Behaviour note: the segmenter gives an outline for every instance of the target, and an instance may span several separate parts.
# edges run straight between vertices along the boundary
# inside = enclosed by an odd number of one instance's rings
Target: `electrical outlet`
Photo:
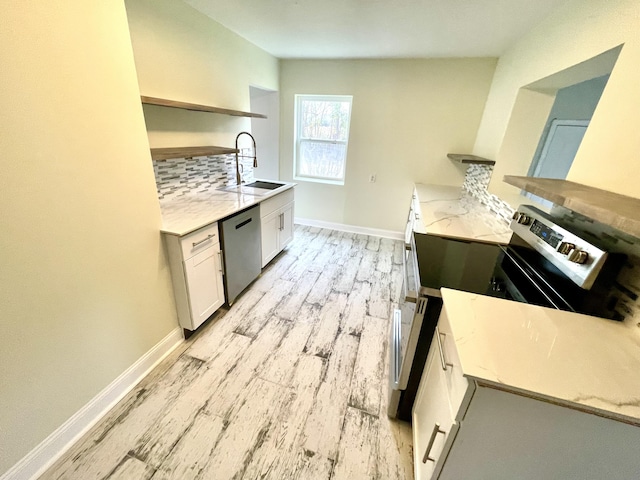
[[[371,183],[375,183],[376,181],[376,174],[374,173],[369,176],[369,182]]]

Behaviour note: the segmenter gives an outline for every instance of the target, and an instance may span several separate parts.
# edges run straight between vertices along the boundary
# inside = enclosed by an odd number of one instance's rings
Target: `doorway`
[[[254,176],[259,179],[274,180],[280,180],[279,169],[279,92],[252,86],[250,86],[250,108],[252,112],[260,113],[266,115],[267,119],[255,118],[251,118],[251,131],[256,141],[258,162],[258,167],[254,169]]]
[[[565,179],[569,171],[582,140],[589,124],[589,120],[565,120],[553,119],[543,144],[541,154],[532,162],[530,175],[535,177],[559,179]]]

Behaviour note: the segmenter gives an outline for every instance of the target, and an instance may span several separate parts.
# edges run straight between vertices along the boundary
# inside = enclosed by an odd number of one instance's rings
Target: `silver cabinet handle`
[[[195,247],[209,240],[215,236],[216,235],[210,234],[209,234],[206,238],[202,240],[197,242],[193,242],[192,245],[194,247]]]
[[[222,252],[220,249],[218,252],[219,258],[220,270],[219,268],[220,273],[224,275],[224,268]]]
[[[446,434],[445,430],[440,429],[440,423],[435,423],[431,436],[423,457],[422,462],[425,463],[429,461],[435,462],[437,460],[429,456],[434,443],[437,435],[441,433],[442,434]]]
[[[439,353],[442,366],[443,370],[445,370],[446,371],[448,366],[453,368],[453,364],[446,361],[444,354],[443,347],[441,340],[441,336],[446,336],[446,334],[441,333],[438,328],[437,326],[436,329],[436,337],[439,349]]]
[[[279,217],[280,217],[280,230],[283,230],[284,228],[284,213],[281,213]]]

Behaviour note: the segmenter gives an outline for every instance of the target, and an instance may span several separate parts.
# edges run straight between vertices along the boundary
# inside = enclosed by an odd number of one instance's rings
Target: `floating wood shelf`
[[[254,113],[222,108],[211,106],[184,102],[147,96],[141,96],[141,100],[143,104],[160,106],[195,111],[214,113],[235,116],[255,118],[267,118],[267,116],[262,114]]]
[[[532,177],[512,176],[504,176],[503,180],[508,184],[512,185],[602,223],[613,227],[621,231],[636,237],[640,237],[640,199],[626,196],[566,180],[549,179]]]
[[[195,147],[181,147],[159,148],[151,148],[151,152],[152,160],[164,160],[176,158],[180,158],[200,156],[216,155],[236,153],[239,151],[234,148],[221,147],[217,146],[199,146]]]
[[[469,154],[460,154],[448,153],[446,156],[452,160],[462,164],[476,164],[491,165],[495,165],[495,161],[487,159],[477,156]]]

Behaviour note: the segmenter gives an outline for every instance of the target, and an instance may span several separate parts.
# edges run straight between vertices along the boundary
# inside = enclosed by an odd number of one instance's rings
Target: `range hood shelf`
[[[502,180],[507,183],[597,221],[610,226],[635,237],[640,237],[640,199],[626,196],[566,180],[506,175]]]

